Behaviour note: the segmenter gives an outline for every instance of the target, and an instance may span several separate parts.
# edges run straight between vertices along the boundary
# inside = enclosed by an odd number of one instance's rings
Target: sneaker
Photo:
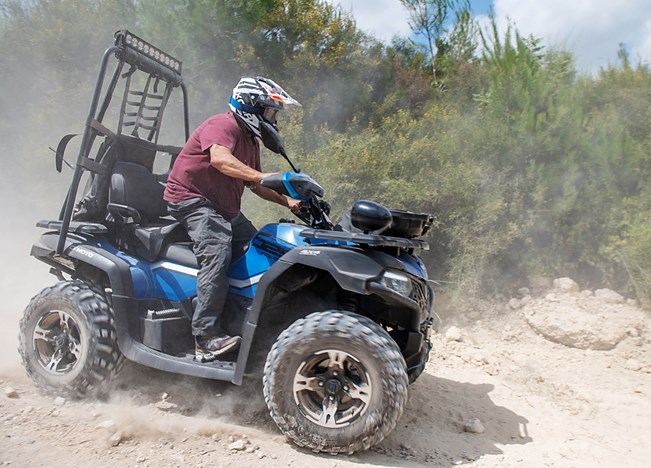
[[[206,337],[198,336],[195,339],[195,358],[201,362],[207,362],[215,360],[217,356],[225,353],[238,347],[241,341],[241,337],[237,336],[231,336],[224,334],[217,336],[210,336]]]

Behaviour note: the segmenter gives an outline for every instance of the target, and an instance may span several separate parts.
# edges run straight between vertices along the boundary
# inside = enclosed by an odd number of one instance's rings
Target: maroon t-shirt
[[[213,204],[217,212],[230,221],[240,213],[241,200],[244,189],[244,181],[226,176],[211,165],[209,150],[212,145],[216,144],[228,148],[234,156],[244,164],[261,172],[259,143],[245,127],[240,125],[232,113],[214,115],[201,124],[192,134],[177,158],[169,175],[163,198],[169,202],[178,202],[192,198],[201,197],[205,198]]]

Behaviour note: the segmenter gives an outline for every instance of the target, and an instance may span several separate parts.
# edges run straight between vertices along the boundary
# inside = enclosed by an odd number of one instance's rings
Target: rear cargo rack
[[[108,232],[107,227],[101,224],[96,223],[76,222],[69,222],[68,231],[78,234],[104,234]],[[60,232],[62,225],[62,221],[44,220],[37,222],[36,226],[42,228],[49,229]]]

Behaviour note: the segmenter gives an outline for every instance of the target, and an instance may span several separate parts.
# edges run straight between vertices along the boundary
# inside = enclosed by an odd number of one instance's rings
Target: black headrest
[[[111,186],[109,194],[109,202],[126,205],[136,209],[140,214],[143,222],[148,222],[167,215],[167,204],[163,198],[164,187],[148,169],[140,165],[126,162],[116,162],[111,179]]]

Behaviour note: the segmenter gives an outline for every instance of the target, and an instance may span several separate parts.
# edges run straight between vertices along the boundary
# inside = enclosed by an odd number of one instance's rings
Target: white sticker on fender
[[[304,250],[299,251],[299,255],[314,256],[316,256],[320,254],[322,252],[317,250],[304,249]]]

